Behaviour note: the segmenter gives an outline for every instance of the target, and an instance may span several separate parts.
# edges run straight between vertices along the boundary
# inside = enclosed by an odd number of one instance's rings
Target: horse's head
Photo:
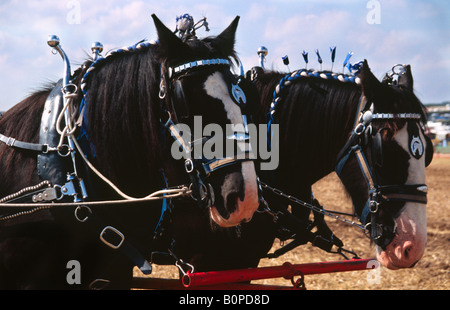
[[[340,175],[342,181],[349,191],[354,204],[356,213],[367,227],[372,239],[377,246],[377,258],[385,266],[391,269],[412,267],[423,255],[427,241],[426,216],[426,202],[425,167],[432,161],[433,149],[431,141],[424,133],[425,116],[422,105],[413,93],[413,82],[410,67],[405,65],[398,76],[398,81],[379,82],[371,72],[365,60],[359,77],[362,85],[362,100],[367,102],[366,108],[362,108],[362,115],[353,135],[360,149],[355,148],[354,154]],[[352,181],[350,175],[355,171],[361,171],[360,176],[365,176]]]
[[[173,123],[171,132],[176,136],[183,134],[185,139],[180,138],[176,139],[183,146],[186,162],[186,169],[191,178],[196,200],[209,196],[211,217],[218,225],[225,227],[234,226],[251,219],[259,203],[255,168],[246,151],[235,147],[235,143],[243,145],[249,150],[249,141],[246,129],[246,118],[241,111],[246,103],[245,92],[240,88],[238,79],[230,72],[231,59],[235,57],[234,48],[235,34],[239,18],[237,17],[218,37],[201,39],[194,36],[179,38],[163,24],[155,15],[152,16],[158,33],[158,49],[161,60],[161,90],[160,95],[165,103],[163,110],[168,111],[169,123]],[[190,130],[193,140],[185,134],[184,129]],[[231,145],[237,149],[231,152],[226,148]],[[226,131],[230,129],[234,125],[234,132]]]

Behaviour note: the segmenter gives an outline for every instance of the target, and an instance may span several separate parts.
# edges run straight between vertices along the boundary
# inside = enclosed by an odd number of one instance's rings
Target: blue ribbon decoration
[[[318,61],[320,65],[320,69],[322,72],[322,65],[323,61],[321,57],[318,49],[315,50],[315,51],[318,58]]]
[[[335,60],[336,50],[336,46],[332,47],[334,48],[330,47],[331,59],[331,60],[333,64]]]
[[[189,14],[185,13],[185,14],[178,16],[176,16],[176,22],[177,22],[182,19],[188,19],[189,21],[193,21],[193,17]]]
[[[348,62],[347,66],[346,66],[350,73],[359,73],[362,67],[363,61],[359,61],[361,62],[356,63],[353,65],[352,66],[350,62]]]
[[[315,50],[315,51],[318,58],[318,61],[321,65],[323,62],[318,49]]]
[[[332,72],[334,64],[336,52],[336,46],[332,47],[330,47],[331,59],[332,64],[331,69]]]
[[[306,68],[307,67],[308,61],[308,52],[305,52],[303,49],[302,55],[304,60],[306,64]]]
[[[290,72],[289,63],[289,59],[288,55],[286,55],[283,57],[282,58],[284,65],[286,65],[288,69],[289,73]]]
[[[346,66],[349,61],[351,57],[354,53],[353,52],[349,52],[346,57],[343,64],[343,67],[347,67]]]

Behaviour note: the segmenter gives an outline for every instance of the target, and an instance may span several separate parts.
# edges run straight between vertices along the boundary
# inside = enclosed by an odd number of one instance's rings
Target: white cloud
[[[314,50],[318,48],[324,61],[324,70],[330,66],[329,46],[337,46],[335,70],[340,70],[343,59],[349,50],[356,52],[351,61],[357,61],[366,58],[378,77],[395,63],[411,62],[417,87],[425,101],[449,100],[450,96],[448,84],[450,70],[448,21],[449,3],[445,1],[381,1],[381,25],[369,25],[366,21],[367,10],[365,1],[355,0],[336,1],[330,0],[291,0],[229,1],[177,0],[163,2],[159,0],[111,0],[99,2],[88,0],[79,0],[81,17],[81,24],[69,24],[66,18],[71,9],[66,5],[73,0],[56,1],[52,0],[2,0],[0,4],[0,92],[4,95],[0,102],[0,111],[11,106],[48,77],[55,80],[61,76],[62,64],[60,57],[52,55],[46,41],[48,34],[56,34],[60,36],[63,47],[72,61],[73,67],[84,60],[92,42],[101,41],[105,46],[105,50],[130,45],[143,38],[156,39],[156,34],[150,14],[155,13],[171,29],[175,29],[175,16],[188,12],[197,20],[206,15],[212,32],[199,31],[199,36],[217,35],[229,24],[236,15],[241,15],[237,36],[236,48],[246,69],[258,64],[257,48],[263,44],[270,49],[266,65],[270,68],[286,70],[280,58],[288,53],[291,63],[290,70],[305,66],[300,51],[309,51],[310,67],[318,67]]]

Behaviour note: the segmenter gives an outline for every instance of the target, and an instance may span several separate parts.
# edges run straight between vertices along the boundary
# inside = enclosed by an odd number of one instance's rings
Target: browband
[[[217,59],[213,59],[199,60],[186,63],[179,66],[173,67],[169,67],[169,78],[171,78],[173,74],[178,74],[186,70],[193,68],[202,66],[215,65],[228,65],[228,67],[231,63],[228,59],[224,59],[216,58]]]

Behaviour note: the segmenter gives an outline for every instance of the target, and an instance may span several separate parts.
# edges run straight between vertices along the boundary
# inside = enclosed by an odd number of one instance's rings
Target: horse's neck
[[[332,87],[322,96],[318,95],[312,100],[301,92],[295,93],[301,88],[296,84],[292,84],[288,90],[293,93],[282,98],[274,122],[280,124],[280,169],[289,171],[295,175],[302,175],[301,179],[308,184],[312,184],[321,178],[334,171],[337,156],[346,142],[354,124],[360,93],[357,87],[340,93],[339,99],[333,97],[339,84]],[[264,113],[259,119],[264,122],[273,99],[273,91],[276,84],[266,82],[266,89],[259,89],[262,98],[261,102]],[[273,80],[279,80],[283,75],[274,75]],[[271,87],[271,91],[266,90]]]

